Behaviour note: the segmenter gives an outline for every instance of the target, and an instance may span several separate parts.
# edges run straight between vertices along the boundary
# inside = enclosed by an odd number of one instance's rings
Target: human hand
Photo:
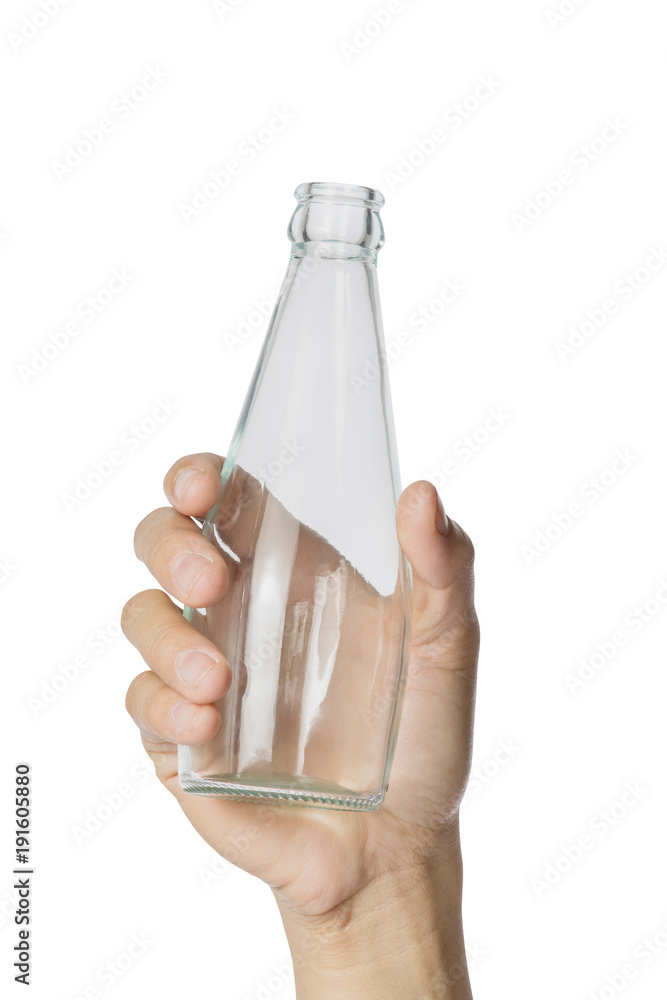
[[[412,912],[412,932],[401,937],[430,983],[449,975],[450,996],[468,996],[466,976],[450,973],[454,963],[464,968],[460,927],[460,856],[458,846],[458,808],[469,773],[479,632],[473,605],[473,547],[462,529],[444,517],[434,487],[424,482],[407,487],[399,501],[397,515],[398,538],[413,571],[413,629],[402,715],[388,792],[378,812],[342,812],[190,795],[180,788],[175,744],[199,745],[211,739],[221,722],[217,702],[229,688],[231,673],[224,656],[188,621],[163,591],[149,590],[133,597],[124,608],[123,629],[151,668],[133,681],[126,701],[161,781],[170,789],[197,830],[220,853],[271,886],[281,911],[293,953],[302,960],[302,990],[327,988],[313,962],[305,960],[306,940],[317,940],[320,966],[352,965],[355,950],[362,965],[368,957],[373,914],[381,912],[389,928],[399,931],[406,912]],[[168,593],[191,607],[206,607],[220,600],[228,578],[223,556],[191,518],[204,516],[219,498],[221,458],[206,453],[180,459],[165,477],[165,491],[173,507],[153,511],[138,527],[135,540],[137,553]],[[209,654],[211,662],[188,658],[192,670],[208,668],[201,679],[176,664],[179,656],[192,649]],[[174,575],[173,565],[188,553],[205,559],[198,566],[183,558],[179,568],[190,570],[190,578]],[[391,957],[392,943],[387,939],[380,954]],[[429,956],[418,953],[428,937]],[[336,989],[342,989],[342,980],[336,971]],[[401,988],[395,975],[391,987]]]

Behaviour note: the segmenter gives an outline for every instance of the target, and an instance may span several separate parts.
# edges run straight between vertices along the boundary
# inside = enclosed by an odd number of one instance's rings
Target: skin
[[[348,998],[470,998],[461,924],[461,863],[457,816],[470,769],[479,632],[473,601],[473,546],[464,531],[445,515],[435,488],[425,481],[412,484],[401,495],[397,510],[397,537],[413,571],[413,629],[402,715],[388,792],[378,812],[347,812],[196,796],[185,793],[179,785],[176,744],[196,745],[212,738],[220,723],[219,709],[212,703],[225,696],[232,680],[229,665],[220,651],[189,622],[168,595],[191,607],[206,607],[221,599],[228,582],[228,570],[220,551],[205,537],[192,517],[203,518],[219,497],[222,458],[208,453],[182,457],[168,472],[163,485],[171,506],[152,511],[136,528],[135,550],[164,590],[146,590],[130,599],[123,610],[122,629],[150,668],[132,680],[126,702],[157,773],[203,838],[220,854],[270,885],[278,905],[292,954],[299,1000],[344,996]]]

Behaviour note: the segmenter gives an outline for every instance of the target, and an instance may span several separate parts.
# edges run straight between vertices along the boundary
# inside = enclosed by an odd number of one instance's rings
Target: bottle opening
[[[330,182],[306,182],[299,185],[295,191],[295,196],[299,202],[316,199],[343,204],[362,204],[378,211],[384,206],[385,200],[381,192],[370,187]]]
[[[370,254],[375,254],[384,242],[384,232],[379,212],[384,204],[384,197],[378,190],[369,187],[328,182],[305,182],[296,187],[295,194],[298,204],[289,225],[288,236],[297,247],[310,243],[340,243],[352,248],[360,248]]]

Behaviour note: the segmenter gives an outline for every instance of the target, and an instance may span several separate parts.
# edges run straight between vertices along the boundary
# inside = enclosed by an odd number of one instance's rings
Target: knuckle
[[[135,594],[125,604],[121,612],[121,617],[120,622],[123,633],[127,636],[130,629],[138,615],[141,602],[141,594]]]
[[[219,474],[224,463],[224,457],[212,452],[200,452],[188,456],[188,463],[200,467],[204,475]]]
[[[465,636],[469,642],[474,645],[479,643],[480,628],[479,621],[475,607],[472,603],[467,603],[461,607],[453,618],[451,624],[451,631],[460,637]]]
[[[154,589],[150,589],[138,593],[134,595],[127,601],[122,610],[121,615],[121,628],[126,637],[132,631],[132,627],[136,622],[147,610],[147,606],[154,597],[155,593],[162,593]]]
[[[458,555],[458,560],[462,568],[472,570],[475,559],[475,551],[473,543],[470,537],[461,527],[457,525],[459,537]]]
[[[144,552],[146,548],[146,542],[150,537],[159,523],[174,512],[172,507],[160,507],[152,511],[143,518],[136,527],[134,534],[134,551],[138,558],[144,561]]]
[[[173,644],[172,640],[177,636],[181,625],[181,621],[154,621],[148,624],[145,639],[145,643],[147,652],[149,656],[154,657],[165,651],[170,649]]]
[[[144,686],[146,677],[150,675],[150,671],[144,671],[133,678],[129,686],[126,694],[125,705],[126,709],[132,718],[136,721],[137,717],[137,713],[141,703],[141,691]]]
[[[133,539],[134,550],[137,557],[141,559],[141,545],[151,514],[149,514],[140,521],[135,529]]]

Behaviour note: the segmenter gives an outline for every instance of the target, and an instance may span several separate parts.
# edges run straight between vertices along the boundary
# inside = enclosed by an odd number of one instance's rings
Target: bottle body
[[[219,647],[231,665],[232,686],[219,703],[221,726],[213,739],[202,746],[178,748],[181,786],[193,793],[275,799],[334,808],[376,809],[386,790],[400,714],[406,646],[409,638],[409,572],[396,538],[395,515],[399,483],[390,396],[383,357],[383,338],[377,289],[376,256],[382,241],[378,194],[370,189],[313,183],[296,189],[299,203],[291,224],[292,256],[234,438],[222,470],[220,496],[202,528],[225,558],[229,579],[225,596],[214,607],[186,610],[186,616]]]

